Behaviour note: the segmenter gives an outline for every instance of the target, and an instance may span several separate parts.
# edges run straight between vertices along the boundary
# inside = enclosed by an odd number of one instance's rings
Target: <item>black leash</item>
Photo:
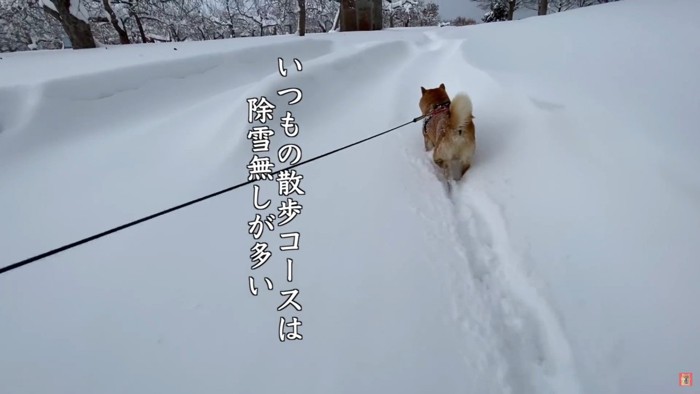
[[[72,243],[68,244],[9,265],[4,267],[0,268],[0,274],[4,273],[56,254],[111,234],[175,211],[231,191],[258,181],[254,179],[221,190],[159,212],[119,226]],[[410,121],[375,135],[312,158],[300,162],[283,169],[274,171],[269,175],[274,175],[314,161],[373,139],[420,120],[429,115],[423,115]]]

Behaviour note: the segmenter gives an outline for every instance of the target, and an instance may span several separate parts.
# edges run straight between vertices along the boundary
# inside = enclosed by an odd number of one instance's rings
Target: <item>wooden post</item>
[[[357,30],[363,31],[367,31],[372,29],[372,7],[371,0],[356,0],[357,18]]]
[[[357,20],[356,13],[355,0],[341,0],[340,27],[340,31],[357,31],[357,26],[356,22]]]
[[[373,16],[372,17],[372,30],[383,30],[383,13],[382,2],[385,0],[373,0],[372,3]]]
[[[382,23],[382,0],[341,0],[340,9],[340,31],[358,31],[381,30],[383,26]]]

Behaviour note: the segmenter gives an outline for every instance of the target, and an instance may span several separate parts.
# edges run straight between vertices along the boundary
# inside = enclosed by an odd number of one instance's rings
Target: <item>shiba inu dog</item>
[[[472,105],[470,97],[464,93],[459,93],[451,101],[443,83],[439,87],[432,89],[427,89],[421,86],[421,96],[419,104],[422,115],[424,115],[423,134],[426,152],[433,149],[433,162],[442,169],[446,180],[460,180],[469,168],[476,148],[474,117],[472,113]]]

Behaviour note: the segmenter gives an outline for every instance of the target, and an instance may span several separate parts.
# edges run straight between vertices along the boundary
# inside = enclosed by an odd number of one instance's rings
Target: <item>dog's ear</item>
[[[421,93],[424,94],[425,94],[426,90],[422,85],[421,87]]]
[[[446,90],[445,85],[444,83],[441,83],[439,87],[440,89],[445,90]]]

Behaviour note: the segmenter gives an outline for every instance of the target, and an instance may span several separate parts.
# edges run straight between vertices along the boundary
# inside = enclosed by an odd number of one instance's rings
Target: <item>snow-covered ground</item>
[[[700,253],[700,138],[695,117],[700,106],[699,1],[628,0],[544,17],[459,28],[447,27],[100,48],[92,50],[3,54],[0,69],[0,267],[245,180],[252,156],[246,99],[264,95],[276,105],[271,153],[287,142],[300,144],[304,160],[401,124],[417,116],[420,89],[445,83],[451,95],[464,90],[473,98],[477,131],[477,161],[450,199],[437,179],[417,123],[300,167],[303,212],[289,224],[264,233],[260,240],[270,244],[272,259],[251,271],[249,222],[259,213],[275,213],[281,201],[274,182],[261,182],[261,200],[273,199],[269,209],[256,212],[250,185],[0,275],[0,392],[16,394],[101,393],[476,393],[657,393],[678,390],[678,372],[700,372],[699,259]],[[300,318],[302,341],[278,340],[279,317]],[[301,127],[295,140],[284,136],[278,120],[289,109]],[[299,251],[279,251],[281,232],[300,232]],[[277,309],[288,289],[297,289],[302,311]],[[291,87],[302,89],[303,101],[291,107],[276,91]],[[293,258],[293,281],[286,281],[286,258]],[[284,59],[288,77],[278,75],[277,57]],[[248,276],[255,276],[258,296],[249,293]],[[300,59],[304,69],[297,73],[292,59]]]

